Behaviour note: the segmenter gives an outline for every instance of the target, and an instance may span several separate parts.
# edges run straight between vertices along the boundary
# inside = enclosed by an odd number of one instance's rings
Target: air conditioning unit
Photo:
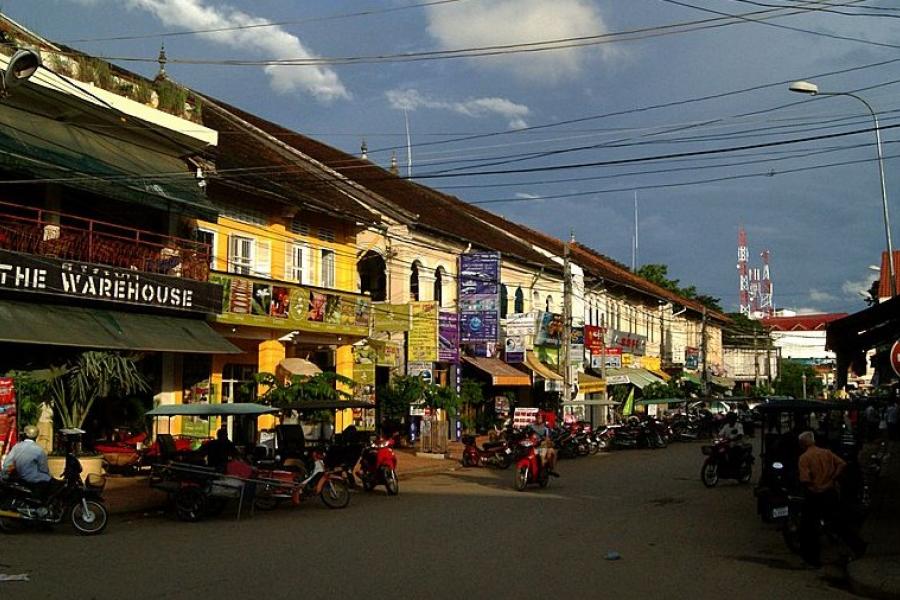
[[[43,229],[43,241],[57,240],[60,238],[60,234],[61,230],[59,225],[51,224],[46,224]]]

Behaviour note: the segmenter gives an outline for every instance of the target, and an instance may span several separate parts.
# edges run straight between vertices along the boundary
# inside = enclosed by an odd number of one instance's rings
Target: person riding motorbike
[[[37,427],[30,425],[24,428],[22,440],[14,446],[3,461],[2,470],[4,477],[8,477],[14,473],[16,478],[25,483],[41,496],[46,495],[53,480],[49,473],[47,454],[43,448],[36,443],[39,432]]]
[[[550,436],[550,430],[544,421],[544,417],[542,413],[538,411],[535,421],[529,425],[529,429],[541,440],[537,452],[549,474],[559,478],[559,474],[555,470],[557,458],[557,454]]]
[[[734,464],[738,464],[742,457],[744,450],[743,446],[739,442],[743,437],[744,433],[742,424],[738,420],[738,415],[734,412],[729,412],[726,416],[725,423],[721,428],[719,432],[719,438],[729,441],[729,458]]]

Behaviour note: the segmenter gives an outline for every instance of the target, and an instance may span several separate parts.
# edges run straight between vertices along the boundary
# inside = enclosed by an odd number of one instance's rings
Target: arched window
[[[384,259],[377,252],[369,251],[357,262],[357,268],[361,293],[369,293],[373,301],[386,301],[386,267]]]
[[[439,307],[443,306],[443,283],[445,271],[444,267],[438,266],[435,271],[435,277],[433,291],[433,298],[437,303]]]
[[[508,312],[508,290],[506,285],[501,284],[500,289],[500,319],[506,319]]]
[[[414,301],[420,301],[419,271],[421,264],[419,261],[414,261],[411,266],[411,270],[409,282],[410,299]]]
[[[546,312],[553,312],[554,305],[553,303],[553,299],[551,295],[546,296],[545,308]]]
[[[541,303],[541,299],[539,291],[533,291],[532,295],[531,310],[539,310]]]
[[[522,288],[518,287],[515,293],[514,308],[514,312],[519,313],[525,313],[524,302],[524,294]]]

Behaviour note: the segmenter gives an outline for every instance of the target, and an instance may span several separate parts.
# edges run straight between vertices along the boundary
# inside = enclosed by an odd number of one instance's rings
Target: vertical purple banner
[[[460,339],[459,316],[457,313],[448,311],[440,311],[439,316],[439,339],[438,360],[441,362],[446,362],[455,364],[459,363],[459,343]]]
[[[460,312],[460,341],[466,343],[486,343],[499,341],[499,333],[500,265],[501,265],[500,254],[495,252],[476,252],[461,255],[459,261],[459,289],[458,304]]]

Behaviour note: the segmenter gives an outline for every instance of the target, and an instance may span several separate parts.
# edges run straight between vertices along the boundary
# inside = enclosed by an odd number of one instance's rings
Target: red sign
[[[900,339],[892,345],[890,353],[890,362],[893,369],[896,374],[900,377]]]
[[[602,353],[604,344],[604,338],[606,330],[604,327],[585,325],[584,328],[584,332],[585,346],[592,355],[598,355]]]
[[[16,406],[14,380],[3,376],[0,380],[0,456],[4,455],[17,441],[16,434],[17,430],[16,413]]]
[[[13,378],[7,377],[0,377],[0,406],[9,405],[15,405],[15,390]]]

